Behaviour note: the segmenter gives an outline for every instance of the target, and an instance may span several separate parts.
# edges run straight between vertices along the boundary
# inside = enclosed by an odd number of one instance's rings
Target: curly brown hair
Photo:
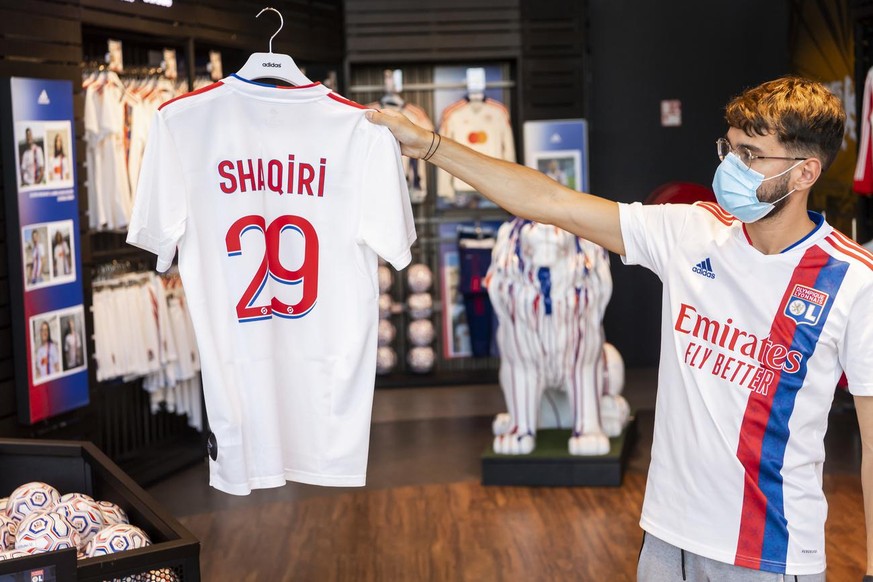
[[[796,76],[785,76],[748,89],[730,101],[725,108],[725,119],[729,125],[740,129],[750,136],[775,134],[778,140],[793,155],[804,155],[820,158],[824,172],[831,165],[841,146],[845,129],[846,115],[840,99],[821,83]]]

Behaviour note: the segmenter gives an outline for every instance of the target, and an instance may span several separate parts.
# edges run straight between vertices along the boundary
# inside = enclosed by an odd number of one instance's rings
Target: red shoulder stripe
[[[711,202],[697,202],[694,204],[708,211],[718,220],[727,226],[731,226],[735,219],[733,216],[727,213],[719,206]]]
[[[367,110],[371,108],[345,98],[333,92],[327,94],[327,96],[336,101],[343,104],[360,109]]]
[[[296,86],[292,85],[284,86],[286,85],[275,85],[275,88],[286,90],[290,90],[312,88],[321,85],[321,83],[317,81],[308,84]]]
[[[873,254],[868,250],[841,232],[839,231],[835,230],[831,233],[848,247],[854,250],[860,254],[867,256],[871,260],[873,260]]]
[[[829,235],[824,239],[828,242],[836,249],[842,253],[857,260],[872,270],[873,270],[873,260],[871,260],[870,253],[863,249],[859,251],[847,246],[837,237],[833,236],[834,234],[838,234],[836,230],[832,235]]]
[[[498,101],[491,99],[486,99],[485,102],[491,105],[502,112],[509,118],[509,111],[507,107],[502,103]]]
[[[465,100],[461,100],[453,103],[449,105],[443,110],[442,114],[443,120],[449,116],[456,110],[467,105],[469,102]]]
[[[194,95],[201,94],[216,88],[222,85],[222,81],[218,81],[207,86],[201,88],[181,95],[171,99],[161,104],[158,108],[160,110],[166,106],[174,102]]]

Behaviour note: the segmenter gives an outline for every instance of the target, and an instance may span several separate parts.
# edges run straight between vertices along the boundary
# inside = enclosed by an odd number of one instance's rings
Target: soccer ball
[[[148,575],[150,581],[159,582],[179,582],[179,577],[172,569],[168,568],[161,568],[163,569],[150,571]]]
[[[97,501],[96,503],[100,508],[106,525],[123,524],[128,524],[129,520],[126,512],[117,505],[108,501]]]
[[[384,319],[379,321],[378,330],[378,346],[387,346],[392,342],[396,334],[396,329],[390,320]]]
[[[181,582],[178,576],[171,568],[162,568],[158,570],[152,570],[145,573],[128,576],[119,579],[115,579],[111,582]]]
[[[0,513],[1,513],[5,515],[6,514],[6,510],[8,503],[8,497],[3,497],[5,498],[0,498]]]
[[[95,501],[92,497],[86,494],[77,492],[71,492],[61,496],[58,503],[61,504],[76,499],[85,499],[89,501]]]
[[[397,356],[395,351],[390,347],[384,346],[377,349],[377,374],[387,374],[397,365]]]
[[[408,333],[410,342],[415,346],[427,346],[433,341],[435,333],[433,323],[428,319],[421,319],[413,321],[409,326]]]
[[[410,295],[407,302],[410,316],[415,319],[429,318],[432,314],[433,302],[432,296],[428,293],[415,293]]]
[[[410,266],[407,272],[407,280],[409,288],[413,293],[420,293],[428,291],[432,284],[432,273],[429,267],[421,263]]]
[[[85,553],[89,558],[121,552],[149,546],[151,542],[147,534],[138,527],[127,524],[116,524],[104,528],[97,533],[88,544]]]
[[[393,301],[390,295],[386,293],[384,293],[379,296],[379,315],[380,319],[388,318],[391,314],[393,303]]]
[[[418,373],[428,373],[433,367],[435,355],[434,350],[430,347],[414,347],[408,352],[407,360],[412,371]]]
[[[59,502],[60,496],[59,492],[52,486],[42,482],[31,482],[20,486],[11,493],[6,510],[8,516],[19,523],[33,511],[49,511]]]
[[[379,289],[380,293],[386,293],[390,288],[392,284],[393,280],[393,276],[390,269],[384,265],[380,265],[378,268],[378,277]]]
[[[90,500],[84,496],[70,498],[68,501],[57,504],[53,511],[62,515],[76,528],[80,535],[80,547],[83,547],[107,524],[100,506],[96,501]]]
[[[32,555],[32,552],[28,551],[21,550],[15,549],[11,549],[6,551],[0,552],[0,561],[2,561],[25,557]]]
[[[8,517],[4,514],[0,513],[0,552],[15,548],[15,537],[17,529],[17,525],[15,521]]]
[[[52,551],[78,547],[80,540],[79,532],[63,515],[52,512],[31,512],[19,525],[16,537],[15,550]]]

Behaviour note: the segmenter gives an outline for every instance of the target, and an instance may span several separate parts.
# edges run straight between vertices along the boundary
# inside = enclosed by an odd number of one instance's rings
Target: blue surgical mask
[[[766,179],[763,174],[749,168],[733,153],[729,153],[717,168],[713,181],[713,188],[719,205],[726,211],[745,223],[752,223],[762,218],[768,214],[775,208],[775,204],[797,190],[793,189],[774,202],[763,202],[758,199],[757,191],[763,182],[777,178],[787,173],[805,161],[801,161],[782,172]]]

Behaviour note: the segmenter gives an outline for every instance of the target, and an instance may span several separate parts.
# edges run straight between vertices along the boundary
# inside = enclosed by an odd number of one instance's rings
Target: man
[[[717,143],[721,161],[712,184],[720,204],[660,205],[622,204],[569,190],[536,171],[486,157],[415,126],[390,112],[368,112],[371,121],[390,127],[406,155],[425,158],[468,183],[513,214],[566,229],[621,255],[624,263],[644,265],[658,274],[664,285],[659,385],[652,456],[641,520],[644,542],[638,567],[639,580],[769,580],[824,581],[824,524],[827,508],[821,486],[824,435],[835,386],[844,369],[856,404],[863,444],[862,482],[867,506],[873,505],[873,457],[867,453],[873,438],[873,255],[827,225],[821,215],[807,211],[808,193],[839,151],[846,118],[839,100],[819,83],[789,76],[749,89],[726,106],[727,134]],[[868,572],[873,572],[873,508],[867,508]]]
[[[22,185],[35,185],[43,182],[44,172],[44,156],[42,150],[34,141],[31,129],[27,127],[25,134],[26,147],[21,156],[21,175]]]
[[[46,252],[43,248],[40,239],[39,230],[33,229],[31,237],[31,263],[30,284],[35,285],[43,282],[44,259]]]

